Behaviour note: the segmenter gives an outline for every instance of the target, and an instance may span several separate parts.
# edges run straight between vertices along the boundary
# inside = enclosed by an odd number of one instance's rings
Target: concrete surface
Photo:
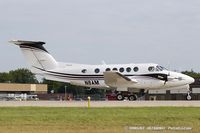
[[[200,101],[91,101],[90,105],[92,106],[90,107],[164,107],[168,106],[179,107],[200,107]],[[86,101],[0,101],[0,107],[86,107],[88,106],[88,102]]]

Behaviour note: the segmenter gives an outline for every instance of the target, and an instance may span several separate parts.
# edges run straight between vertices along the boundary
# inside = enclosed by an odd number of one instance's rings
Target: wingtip
[[[13,40],[9,40],[8,42],[13,44],[17,44],[15,43],[19,40],[17,40],[11,39]]]

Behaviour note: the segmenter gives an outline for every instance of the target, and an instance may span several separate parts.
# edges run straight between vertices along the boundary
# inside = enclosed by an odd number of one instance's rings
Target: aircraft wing
[[[104,78],[106,85],[110,86],[110,87],[125,86],[130,84],[137,83],[137,81],[135,80],[133,80],[123,75],[118,72],[111,71],[107,71],[105,72],[104,73]]]

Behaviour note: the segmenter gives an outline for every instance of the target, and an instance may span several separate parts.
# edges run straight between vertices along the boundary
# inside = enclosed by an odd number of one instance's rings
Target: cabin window
[[[126,70],[127,72],[131,72],[131,68],[129,67],[127,67]]]
[[[136,72],[140,69],[137,67],[135,67],[133,68],[134,72]]]
[[[110,71],[111,69],[110,68],[106,68],[106,71]]]
[[[120,68],[119,70],[120,72],[124,72],[124,68]]]
[[[155,70],[154,66],[150,66],[148,69],[148,71],[153,72]]]
[[[111,69],[114,71],[118,71],[118,69],[116,68]]]
[[[84,69],[80,72],[85,73],[88,71],[85,69]]]
[[[100,71],[99,67],[98,69],[97,67],[95,70],[95,73],[99,73]]]

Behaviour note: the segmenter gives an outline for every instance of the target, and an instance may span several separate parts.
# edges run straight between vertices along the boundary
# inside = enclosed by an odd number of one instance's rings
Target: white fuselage
[[[180,73],[169,71],[165,69],[157,69],[158,65],[156,64],[149,63],[145,64],[124,64],[108,65],[104,64],[100,65],[93,65],[71,64],[67,64],[61,63],[59,67],[55,69],[47,71],[46,70],[43,74],[47,79],[70,83],[76,85],[94,88],[116,88],[119,90],[123,91],[127,91],[128,88],[141,89],[164,89],[173,87],[184,86],[194,82],[194,79],[186,75]],[[116,71],[129,78],[137,81],[137,83],[119,84],[111,86],[107,85],[104,80],[104,76],[103,72],[104,72],[109,69],[112,71]],[[163,79],[162,80],[162,75],[167,75],[168,77],[168,82]],[[154,70],[149,71],[148,68],[153,66]],[[99,71],[96,70],[99,69]],[[161,75],[161,77],[158,76]]]
[[[194,79],[186,75],[180,73],[169,71],[160,66],[156,64],[151,63],[139,64],[114,64],[110,65],[106,64],[98,65],[89,65],[69,63],[61,63],[56,61],[43,46],[46,42],[27,41],[17,40],[9,41],[19,46],[31,67],[32,72],[34,73],[43,75],[46,79],[51,80],[66,82],[76,85],[89,87],[94,88],[115,88],[120,91],[128,91],[129,89],[136,90],[145,89],[143,90],[154,89],[164,89],[174,87],[189,86],[189,84],[194,82]]]

